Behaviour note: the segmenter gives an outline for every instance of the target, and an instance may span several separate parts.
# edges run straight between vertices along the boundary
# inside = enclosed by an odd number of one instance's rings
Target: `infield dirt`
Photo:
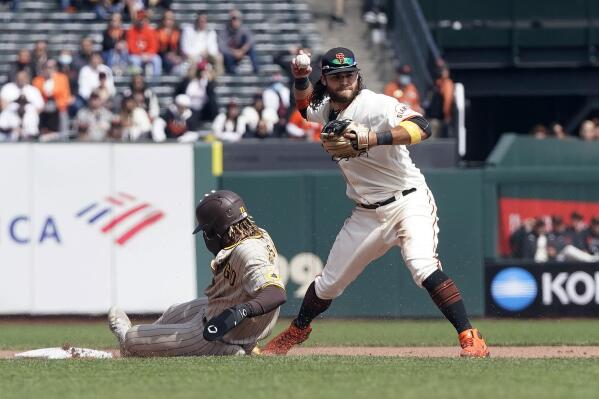
[[[319,356],[323,355],[344,356],[400,357],[409,358],[445,358],[458,357],[459,347],[310,347],[300,348],[293,348],[288,356]],[[521,358],[525,359],[544,358],[599,358],[599,346],[531,346],[527,347],[505,346],[505,347],[491,347],[491,356],[495,358]],[[16,351],[4,350],[0,352],[0,359],[8,359],[13,358],[14,354],[25,351],[23,350]],[[121,356],[117,349],[107,349],[116,358]]]

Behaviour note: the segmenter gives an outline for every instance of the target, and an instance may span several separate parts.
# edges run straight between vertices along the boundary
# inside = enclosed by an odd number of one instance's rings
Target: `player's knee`
[[[338,297],[344,292],[345,286],[343,286],[338,283],[329,283],[324,279],[319,276],[315,280],[315,291],[318,298],[325,300],[332,300]]]
[[[424,259],[414,260],[410,261],[408,265],[414,281],[419,287],[422,287],[422,282],[427,278],[433,273],[441,268],[438,259],[433,258],[431,259]]]

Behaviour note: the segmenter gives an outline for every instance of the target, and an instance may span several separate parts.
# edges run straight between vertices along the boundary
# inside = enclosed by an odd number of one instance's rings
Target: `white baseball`
[[[298,54],[295,59],[295,62],[296,66],[300,69],[304,69],[310,66],[310,57],[306,54]]]

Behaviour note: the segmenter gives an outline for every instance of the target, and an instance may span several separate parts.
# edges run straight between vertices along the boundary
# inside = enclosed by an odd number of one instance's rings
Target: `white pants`
[[[442,268],[436,252],[438,240],[437,208],[431,192],[426,186],[419,186],[416,191],[404,196],[389,204],[372,210],[358,207],[353,210],[352,214],[345,222],[334,243],[323,271],[315,280],[315,288],[317,296],[322,299],[333,299],[341,295],[347,286],[359,276],[368,264],[385,254],[391,248],[395,246],[400,247],[403,259],[417,285],[422,286],[422,282],[435,271]]]

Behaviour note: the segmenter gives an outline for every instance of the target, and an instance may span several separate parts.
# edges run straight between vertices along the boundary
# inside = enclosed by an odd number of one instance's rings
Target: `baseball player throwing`
[[[291,66],[294,79],[294,95],[302,115],[310,121],[325,124],[320,137],[324,148],[336,160],[347,183],[346,195],[357,204],[338,234],[329,254],[324,270],[308,288],[298,314],[289,327],[267,344],[261,353],[268,354],[285,354],[294,346],[308,339],[311,329],[310,323],[318,315],[327,310],[333,300],[342,294],[346,287],[359,276],[367,265],[381,256],[394,246],[400,247],[403,259],[417,285],[426,289],[434,302],[456,329],[461,347],[460,356],[487,357],[489,351],[480,333],[471,326],[459,290],[453,281],[443,272],[437,253],[438,221],[435,202],[422,174],[411,161],[407,146],[416,144],[430,136],[429,124],[425,118],[393,98],[364,89],[356,58],[351,50],[339,47],[328,50],[321,60],[322,77],[313,88],[308,78],[312,68],[302,59],[294,59]]]
[[[252,353],[258,341],[269,335],[278,317],[280,307],[286,300],[285,290],[276,265],[277,251],[267,232],[256,226],[248,214],[243,200],[234,192],[223,190],[209,193],[196,207],[197,226],[194,235],[202,230],[206,247],[216,256],[211,263],[214,278],[205,291],[206,297],[170,307],[154,324],[132,326],[126,314],[118,308],[111,308],[108,315],[110,329],[119,340],[122,356],[238,355]]]

